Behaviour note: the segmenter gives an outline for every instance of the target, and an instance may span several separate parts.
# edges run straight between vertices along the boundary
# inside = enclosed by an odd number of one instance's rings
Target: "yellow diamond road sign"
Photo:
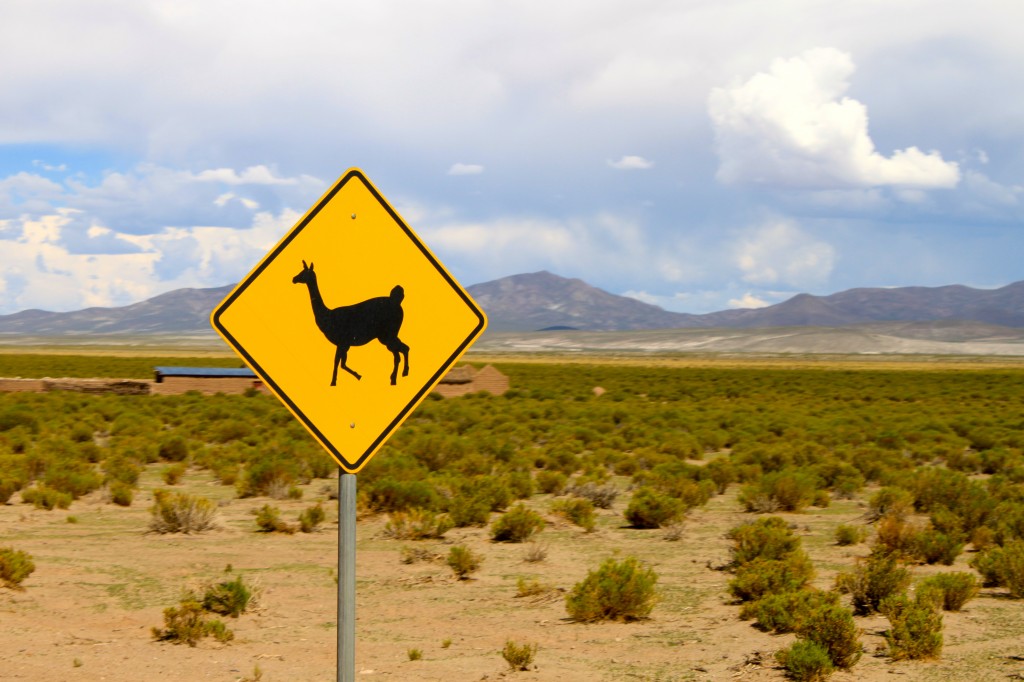
[[[212,325],[347,472],[356,474],[484,330],[486,318],[479,308],[359,169],[348,170],[241,282],[212,313]]]

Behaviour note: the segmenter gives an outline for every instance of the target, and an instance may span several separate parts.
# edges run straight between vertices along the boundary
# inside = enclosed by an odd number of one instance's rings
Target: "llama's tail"
[[[396,285],[390,292],[390,298],[394,303],[399,304],[404,300],[404,289],[400,285]]]

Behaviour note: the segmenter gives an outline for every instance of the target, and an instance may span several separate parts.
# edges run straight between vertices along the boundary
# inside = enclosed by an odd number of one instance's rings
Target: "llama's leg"
[[[347,355],[349,348],[345,347],[339,346],[339,350],[341,367],[343,369],[359,380],[361,379],[361,375],[347,366]]]
[[[335,353],[333,367],[332,376],[330,385],[335,387],[337,377],[338,365],[342,360],[343,352],[342,347],[338,346]]]
[[[397,374],[400,361],[400,353],[404,358],[404,366],[402,376],[408,376],[409,369],[408,366],[408,353],[409,347],[398,339],[397,336],[385,343],[386,347],[393,353],[394,363],[393,370],[391,376],[391,385],[397,384]]]
[[[403,369],[402,376],[408,376],[409,370],[409,362],[408,357],[409,349],[408,345],[405,344],[399,340],[398,343],[400,344],[399,349],[403,356],[404,360],[404,365]]]

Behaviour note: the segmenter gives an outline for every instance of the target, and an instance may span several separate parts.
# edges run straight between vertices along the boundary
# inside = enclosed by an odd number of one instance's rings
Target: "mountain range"
[[[703,314],[676,313],[627,297],[611,294],[577,279],[568,279],[545,271],[512,276],[467,287],[468,292],[487,313],[491,332],[518,332],[542,330],[626,331],[650,329],[751,328],[808,326],[833,327],[882,322],[965,321],[1005,327],[1024,327],[1024,280],[990,291],[959,285],[935,287],[856,288],[825,296],[800,294],[778,304],[756,309],[735,309]],[[31,310],[0,316],[0,334],[39,337],[77,335],[144,335],[151,334],[212,335],[209,319],[212,309],[231,291],[231,285],[217,288],[174,290],[128,306],[105,308],[97,307],[63,313]]]

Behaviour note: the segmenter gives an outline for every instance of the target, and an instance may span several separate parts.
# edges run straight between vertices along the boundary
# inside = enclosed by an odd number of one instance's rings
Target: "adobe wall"
[[[262,389],[262,383],[250,377],[164,377],[161,383],[151,382],[151,393],[157,395],[178,395],[190,391],[197,391],[205,395],[212,395],[216,393],[233,394],[243,394],[247,389],[254,388]]]

